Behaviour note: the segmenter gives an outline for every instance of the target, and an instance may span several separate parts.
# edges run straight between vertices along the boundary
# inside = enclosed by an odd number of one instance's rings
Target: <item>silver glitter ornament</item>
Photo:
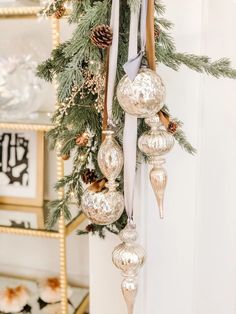
[[[173,135],[167,132],[164,128],[159,119],[158,114],[144,120],[149,125],[151,129],[143,133],[140,137],[138,141],[138,146],[141,151],[149,157],[149,162],[153,167],[150,172],[150,181],[156,197],[160,213],[160,218],[164,218],[164,209],[163,205],[165,188],[166,188],[167,178],[167,174],[165,169],[163,166],[166,160],[162,157],[171,150],[174,144],[174,139]]]
[[[94,223],[100,225],[106,225],[111,224],[118,220],[122,214],[124,209],[124,199],[122,194],[118,191],[110,191],[106,189],[100,192],[93,191],[88,188],[84,193],[82,197],[81,207],[83,212],[87,217],[90,220]]]
[[[135,243],[137,236],[136,226],[133,222],[129,221],[127,225],[120,233],[120,238],[122,243],[117,246],[114,250],[112,255],[112,259],[114,264],[117,268],[121,270],[124,279],[121,285],[123,295],[127,305],[128,314],[133,314],[135,299],[137,292],[138,287],[137,283],[137,279],[138,273],[140,269],[143,265],[145,260],[145,252],[141,245]]]
[[[157,113],[159,111],[160,111],[164,104],[165,94],[165,87],[162,80],[158,74],[152,70],[148,68],[141,68],[133,81],[131,81],[127,74],[120,81],[117,88],[117,97],[120,105],[124,110],[128,114],[135,116],[139,118],[146,118]]]

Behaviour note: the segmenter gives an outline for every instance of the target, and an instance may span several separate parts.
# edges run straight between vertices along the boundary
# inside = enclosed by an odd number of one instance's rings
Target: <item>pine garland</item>
[[[97,162],[98,149],[101,143],[102,109],[104,93],[104,85],[99,86],[104,80],[105,67],[104,69],[105,52],[92,44],[90,39],[91,31],[94,27],[100,24],[109,24],[110,16],[111,0],[100,1],[86,0],[81,1],[73,0],[73,8],[68,18],[68,22],[77,24],[75,30],[70,40],[61,44],[52,51],[50,58],[38,66],[38,76],[50,82],[56,77],[59,85],[58,90],[58,107],[53,116],[54,127],[48,134],[51,148],[56,149],[59,155],[73,155],[73,168],[71,174],[64,176],[55,185],[56,190],[64,188],[65,193],[63,198],[49,203],[50,213],[48,220],[48,224],[51,228],[57,221],[62,211],[67,221],[71,219],[69,207],[72,194],[76,196],[79,206],[84,188],[81,177],[84,170],[92,164],[99,179],[102,177]],[[157,62],[161,63],[176,71],[183,65],[194,71],[211,75],[217,78],[224,77],[236,79],[236,70],[231,68],[230,62],[226,57],[213,62],[209,57],[177,52],[173,38],[168,34],[174,25],[164,17],[165,7],[160,1],[156,0],[155,5],[156,16],[155,27],[157,34],[155,46],[156,50]],[[139,0],[125,0],[121,2],[120,30],[117,78],[117,83],[124,74],[122,65],[127,61],[128,47],[128,34],[130,14],[129,5],[139,4]],[[178,128],[173,135],[182,148],[192,155],[197,152],[188,141],[182,129],[183,123],[176,118],[172,118],[166,105],[162,111],[168,119],[177,122]],[[84,231],[79,231],[80,235],[88,232],[97,233],[103,238],[105,229],[116,234],[126,225],[127,217],[125,212],[118,221],[110,226],[99,226],[91,223]],[[124,121],[124,113],[114,96],[113,107],[113,119],[117,126],[116,132],[118,141],[122,142],[122,137]],[[50,16],[54,14],[64,5],[64,0],[53,0],[41,13]],[[88,145],[80,147],[76,145],[76,137],[84,132],[88,132],[90,140]],[[142,119],[139,119],[139,135],[148,127]],[[119,183],[123,182],[121,174]],[[124,188],[120,184],[121,190]]]

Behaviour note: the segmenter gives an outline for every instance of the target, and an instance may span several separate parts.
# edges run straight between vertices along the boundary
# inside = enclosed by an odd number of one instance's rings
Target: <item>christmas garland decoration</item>
[[[69,207],[72,198],[76,197],[79,207],[84,193],[84,185],[89,183],[89,192],[98,193],[108,190],[110,177],[104,178],[104,171],[98,163],[98,153],[102,143],[102,131],[107,128],[107,110],[104,106],[107,102],[107,91],[109,67],[109,52],[113,37],[113,30],[110,26],[112,1],[108,0],[97,1],[89,0],[78,1],[72,0],[72,7],[68,15],[68,22],[76,24],[76,28],[70,40],[61,44],[52,51],[50,58],[38,66],[38,75],[51,83],[56,77],[58,84],[58,104],[52,120],[55,127],[48,134],[51,148],[56,149],[59,156],[65,161],[73,156],[73,168],[70,174],[65,176],[54,185],[56,189],[64,188],[65,193],[62,199],[50,201],[50,214],[48,220],[49,227],[55,224],[62,213],[67,220],[71,219]],[[236,79],[236,70],[231,68],[230,62],[226,57],[213,62],[209,57],[177,52],[174,42],[169,32],[174,25],[164,17],[165,7],[159,0],[155,0],[155,24],[154,29],[156,57],[155,63],[161,63],[177,72],[182,64],[195,71],[208,74],[217,78],[224,77]],[[156,115],[154,120],[144,115],[139,115],[137,120],[139,141],[137,149],[138,160],[150,161],[152,153],[145,144],[149,136],[163,136],[167,146],[163,148],[161,155],[169,151],[173,145],[173,138],[184,150],[193,155],[196,151],[193,146],[189,143],[183,130],[183,123],[177,118],[173,118],[166,104],[162,104],[161,108],[154,107]],[[125,75],[123,65],[128,61],[129,31],[131,15],[131,8],[140,6],[139,0],[122,0],[120,4],[119,31],[119,44],[115,87]],[[117,146],[122,144],[126,108],[122,105],[122,87],[118,88],[118,95],[114,94],[112,105],[112,118]],[[161,216],[163,216],[163,195],[166,182],[166,172],[162,166],[164,159],[154,160],[153,158],[153,167],[150,176],[156,194]],[[92,222],[82,233],[92,232],[104,237],[104,230],[118,234],[127,224],[127,212],[118,212],[119,219],[108,224],[103,224]],[[66,4],[64,0],[52,0],[42,11],[42,15],[60,18],[66,13]],[[111,180],[117,180],[118,189],[114,193],[123,194],[123,172]],[[142,64],[151,64],[147,54],[142,50]],[[114,140],[112,133],[108,133],[103,145]],[[164,95],[155,95],[159,97],[159,106]],[[161,182],[156,181],[156,175],[161,176]],[[163,86],[160,78],[157,86]],[[136,237],[133,231],[133,241]],[[146,69],[143,74],[147,75]],[[133,226],[129,225],[132,230]]]

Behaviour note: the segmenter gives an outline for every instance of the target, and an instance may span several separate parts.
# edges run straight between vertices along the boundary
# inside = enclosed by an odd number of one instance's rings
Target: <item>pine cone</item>
[[[85,132],[83,134],[79,135],[76,139],[76,145],[80,146],[81,147],[86,146],[88,144],[89,138],[89,134]]]
[[[64,15],[66,11],[66,8],[63,6],[61,6],[54,14],[54,16],[58,19],[62,18]]]
[[[67,160],[70,158],[70,154],[63,154],[65,155],[61,155],[62,160],[66,161]]]
[[[92,224],[90,224],[86,226],[86,231],[89,232],[93,232],[94,230],[94,225]]]
[[[84,183],[86,183],[86,184],[95,182],[97,178],[97,176],[95,172],[96,171],[92,169],[92,170],[88,168],[86,168],[83,172],[81,176]]]
[[[99,25],[95,27],[94,27],[91,34],[91,37],[90,37],[93,44],[99,48],[105,49],[106,48],[110,47],[112,43],[112,39],[113,35],[111,27],[108,25]]]
[[[178,127],[178,124],[176,122],[172,121],[170,121],[168,127],[167,131],[173,134],[175,133]]]

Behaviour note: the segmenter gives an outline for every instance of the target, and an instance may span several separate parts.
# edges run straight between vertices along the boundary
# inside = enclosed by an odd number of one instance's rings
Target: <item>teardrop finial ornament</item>
[[[112,255],[112,259],[114,264],[117,268],[121,270],[122,275],[124,278],[121,285],[123,295],[127,306],[128,314],[133,314],[135,300],[137,293],[138,288],[137,279],[138,273],[140,269],[143,265],[145,260],[145,252],[142,246],[136,243],[135,242],[138,236],[135,224],[129,220],[127,225],[120,233],[120,238],[122,243],[117,246],[114,250]]]
[[[133,314],[135,301],[137,294],[138,289],[136,277],[128,277],[123,280],[121,285],[123,296],[125,300],[127,307],[128,314]]]
[[[160,159],[156,161],[151,170],[149,176],[152,187],[155,194],[159,209],[160,217],[162,220],[164,217],[164,195],[167,182],[167,173],[165,169],[162,165],[165,163],[165,159]]]
[[[167,132],[164,128],[159,119],[158,115],[153,116],[145,119],[146,124],[150,125],[150,129],[142,134],[139,139],[138,142],[139,149],[148,157],[149,164],[153,166],[151,170],[149,175],[152,187],[154,191],[159,209],[161,219],[165,218],[164,217],[164,195],[167,182],[167,173],[163,165],[165,162],[164,155],[168,153],[174,146],[174,139],[173,135]]]

